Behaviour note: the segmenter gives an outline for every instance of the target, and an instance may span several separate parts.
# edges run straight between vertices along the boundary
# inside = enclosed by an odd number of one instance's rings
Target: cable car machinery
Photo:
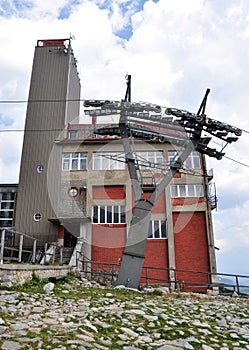
[[[143,263],[152,209],[156,201],[165,188],[171,181],[174,176],[179,170],[183,168],[183,164],[193,150],[221,160],[225,153],[223,151],[227,144],[237,141],[242,132],[239,128],[234,127],[230,125],[207,117],[205,111],[207,99],[210,89],[207,89],[197,113],[192,113],[185,110],[173,108],[166,108],[150,103],[137,103],[131,102],[131,76],[127,75],[126,79],[127,87],[124,100],[118,101],[88,100],[84,102],[84,107],[100,107],[99,114],[120,114],[119,124],[100,128],[95,130],[95,134],[120,136],[124,147],[125,157],[134,193],[135,205],[127,239],[121,262],[119,274],[115,285],[122,285],[137,289],[139,288]],[[144,161],[138,158],[133,147],[133,139],[157,139],[161,142],[167,142],[180,147],[182,149],[168,165],[165,169],[164,165],[149,162],[149,165],[156,168],[164,168],[159,182],[155,182],[149,187],[144,186],[143,178],[138,176],[139,169],[144,165]],[[225,144],[220,151],[207,146],[206,137],[202,137],[204,132],[222,140]],[[149,191],[149,198],[144,199],[143,194]]]

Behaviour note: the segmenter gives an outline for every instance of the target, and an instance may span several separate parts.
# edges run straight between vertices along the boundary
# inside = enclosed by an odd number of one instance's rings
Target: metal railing
[[[23,253],[32,254],[32,262],[34,263],[36,259],[36,255],[37,239],[34,238],[26,234],[15,231],[14,230],[0,229],[0,263],[2,264],[4,260],[22,262]],[[25,245],[27,245],[27,241],[29,246],[32,246],[32,249],[24,249]]]
[[[249,296],[249,276],[244,275],[221,273],[215,273],[167,268],[160,268],[149,266],[145,266],[142,270],[141,280],[140,282],[141,288],[146,287],[159,285],[162,286],[167,286],[172,290],[189,291],[202,292],[206,293],[208,289],[217,291],[221,294],[231,294],[235,292],[239,295]],[[81,255],[81,253],[77,251],[77,266],[85,275],[85,276],[113,286],[117,278],[119,272],[120,264],[104,262],[92,261]],[[126,287],[129,287],[129,281],[127,281]],[[173,278],[169,278],[170,274]]]
[[[42,244],[35,238],[29,235],[10,229],[4,229],[0,228],[0,264],[4,264],[4,261],[16,262],[21,263],[21,262],[32,263],[37,263],[46,264],[55,263],[57,255],[59,255],[57,259],[59,264],[63,264],[63,251],[64,247],[60,246],[54,242],[51,243],[47,242]],[[45,247],[36,249],[38,245]]]

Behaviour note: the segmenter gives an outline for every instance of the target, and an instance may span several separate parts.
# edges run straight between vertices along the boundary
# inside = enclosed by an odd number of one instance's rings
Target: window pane
[[[13,218],[13,211],[0,211],[0,218]]]
[[[11,227],[13,224],[13,220],[11,219],[7,220],[0,220],[0,227]]]
[[[107,158],[107,154],[102,154],[102,165],[101,169],[104,170],[109,170],[110,159]]]
[[[93,223],[98,223],[98,209],[99,207],[98,206],[94,206],[93,209]]]
[[[171,185],[171,197],[178,197],[178,192],[177,185]]]
[[[116,160],[112,159],[110,159],[109,166],[110,170],[113,170],[118,169],[118,162]]]
[[[184,164],[186,168],[192,168],[192,159],[190,155],[185,161]]]
[[[80,160],[80,170],[86,170],[87,168],[87,160],[88,159],[84,158]]]
[[[70,162],[69,164],[69,159],[64,159],[63,162],[63,170],[69,170],[69,166]]]
[[[188,197],[195,197],[195,185],[188,185]]]
[[[105,223],[105,207],[99,207],[100,209],[100,218],[99,223]]]
[[[1,202],[1,209],[14,209],[14,202],[9,202],[5,201],[7,202]]]
[[[195,151],[196,152],[192,152],[193,154],[193,167],[196,168],[200,168],[200,157],[199,153]]]
[[[196,185],[196,196],[199,197],[203,197],[204,193],[203,192],[203,186],[201,185]]]
[[[154,220],[154,238],[160,238],[159,227],[159,220]]]
[[[147,155],[147,157],[146,157],[149,162],[153,162],[154,164],[155,160],[155,152],[148,152]]]
[[[63,158],[65,159],[66,158],[70,158],[70,153],[63,153]]]
[[[164,220],[162,221],[161,222],[161,236],[162,238],[166,238],[167,237],[166,226],[166,221]]]
[[[152,229],[152,221],[150,221],[148,234],[148,238],[153,238]]]
[[[160,164],[162,164],[164,161],[163,156],[163,152],[155,152],[157,153],[156,156],[156,162]]]
[[[101,161],[100,156],[98,153],[94,153],[93,156],[93,170],[100,170],[100,159]]]
[[[116,223],[119,223],[119,206],[114,206],[114,221],[112,222]]]
[[[175,151],[168,151],[168,161],[171,162],[174,160],[177,152]]]
[[[78,170],[78,159],[72,159],[72,170]]]
[[[112,206],[108,206],[106,207],[107,209],[107,223],[112,223]]]
[[[15,193],[3,193],[2,196],[2,200],[14,200],[15,198]]]
[[[120,153],[122,154],[117,154],[117,158],[118,160],[116,161],[117,169],[122,170],[126,169],[125,168],[125,163],[124,159],[125,157],[124,153]],[[119,160],[120,158],[120,162]]]
[[[126,211],[125,206],[121,206],[121,221],[119,222],[123,223],[126,223]]]
[[[78,131],[74,130],[76,131],[70,131],[70,139],[76,139],[78,136]]]
[[[185,197],[186,195],[186,189],[185,185],[179,185],[179,196],[181,197]]]

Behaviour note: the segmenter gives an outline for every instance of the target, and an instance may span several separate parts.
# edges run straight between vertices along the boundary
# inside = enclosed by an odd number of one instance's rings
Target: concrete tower
[[[53,158],[51,163],[51,152],[55,141],[60,133],[65,127],[69,123],[73,120],[77,123],[77,117],[79,116],[80,82],[78,75],[76,62],[71,45],[70,39],[51,40],[38,40],[35,49],[28,102],[20,172],[18,195],[16,207],[16,217],[15,226],[16,230],[30,235],[39,239],[39,243],[47,241],[52,241],[57,239],[57,227],[48,220],[56,216],[54,208],[51,204],[50,197],[58,197],[61,162],[60,147],[56,147],[58,155],[53,153]],[[48,176],[48,161],[53,174],[51,180],[51,169]],[[48,179],[52,185],[48,191],[47,187]]]

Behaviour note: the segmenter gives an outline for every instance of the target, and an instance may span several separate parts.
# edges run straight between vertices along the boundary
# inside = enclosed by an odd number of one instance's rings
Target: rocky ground
[[[90,349],[120,349],[124,350],[139,349],[158,349],[162,350],[185,349],[221,350],[234,349],[249,349],[249,299],[235,297],[211,296],[183,293],[167,293],[167,289],[160,289],[148,290],[142,293],[128,290],[105,288],[84,279],[71,277],[54,285],[50,283],[44,287],[41,282],[36,280],[21,288],[17,287],[11,290],[0,290],[0,348],[5,350],[26,349],[52,349],[56,350],[77,349],[81,350]]]

